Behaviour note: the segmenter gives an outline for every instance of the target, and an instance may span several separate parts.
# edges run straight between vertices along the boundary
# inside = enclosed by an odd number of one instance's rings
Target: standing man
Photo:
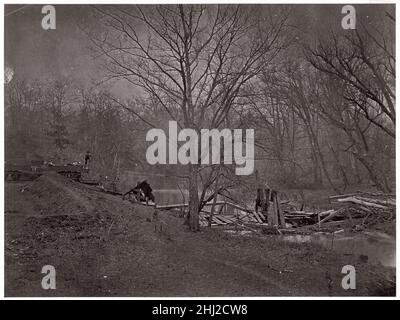
[[[90,151],[87,151],[85,157],[85,165],[87,168],[91,159],[91,155]]]

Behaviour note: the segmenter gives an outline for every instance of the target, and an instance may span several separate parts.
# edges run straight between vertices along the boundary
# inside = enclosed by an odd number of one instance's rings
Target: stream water
[[[368,256],[368,262],[374,264],[381,264],[388,267],[396,267],[396,247],[395,238],[384,233],[378,232],[365,232],[348,235],[338,233],[334,234],[318,233],[310,235],[285,235],[279,236],[285,241],[300,243],[314,243],[333,250],[344,253]]]
[[[182,193],[180,190],[172,189],[161,189],[157,190],[153,190],[153,193],[155,197],[157,204],[162,205],[169,205],[174,204],[187,203],[188,201],[189,195],[188,190],[182,190]]]
[[[185,190],[167,189],[159,189],[157,190],[153,190],[153,193],[155,197],[157,204],[162,205],[168,205],[177,204],[188,203],[189,195],[189,194],[188,190],[184,189]],[[216,198],[219,200],[220,198],[221,197]],[[200,197],[200,192],[199,195]]]

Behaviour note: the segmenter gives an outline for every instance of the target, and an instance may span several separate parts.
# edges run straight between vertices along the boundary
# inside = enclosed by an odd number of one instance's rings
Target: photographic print
[[[4,4],[4,297],[80,297],[175,298],[364,297],[396,297],[396,161],[395,138],[396,68],[395,37],[396,19],[394,3],[339,4],[293,3],[157,3],[131,3],[44,4]],[[152,315],[188,315],[247,314],[247,304],[228,302],[224,305],[201,306],[192,310],[155,304]]]

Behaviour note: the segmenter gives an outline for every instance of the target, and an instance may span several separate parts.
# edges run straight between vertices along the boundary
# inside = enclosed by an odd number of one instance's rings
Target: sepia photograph
[[[272,297],[319,298],[396,297],[396,142],[395,138],[396,8],[394,2],[357,3],[261,3],[202,1],[135,3],[106,3],[4,4],[3,163],[4,298],[12,298],[227,298],[267,299]],[[156,302],[151,310],[152,315],[247,315],[248,304],[227,302],[223,306],[171,307]]]

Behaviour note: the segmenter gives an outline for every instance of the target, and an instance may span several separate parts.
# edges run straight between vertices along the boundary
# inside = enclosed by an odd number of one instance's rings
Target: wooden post
[[[267,217],[268,224],[269,226],[273,226],[275,224],[274,217],[274,206],[273,202],[271,203],[272,198],[272,194],[271,189],[268,188],[264,190],[266,197],[266,203],[265,203],[267,214],[268,219]]]
[[[273,214],[274,209],[273,205],[270,205],[268,208],[267,217],[268,215],[267,222],[268,220],[268,225],[272,227],[274,225]]]
[[[260,188],[259,187],[257,191],[259,195],[261,209],[261,213],[266,217],[268,217],[268,202],[269,200],[266,190]]]
[[[281,227],[286,228],[286,226],[284,214],[281,207],[280,202],[280,198],[278,192],[276,195],[276,200],[278,211],[279,218],[280,224]]]
[[[208,225],[209,228],[211,228],[212,221],[216,204],[218,195],[218,191],[219,185],[218,185],[220,170],[220,165],[218,168],[217,176],[215,181],[214,194],[213,200],[211,208],[210,217]]]
[[[278,226],[279,225],[278,210],[277,198],[277,194],[275,190],[273,193],[273,216],[274,226]]]

